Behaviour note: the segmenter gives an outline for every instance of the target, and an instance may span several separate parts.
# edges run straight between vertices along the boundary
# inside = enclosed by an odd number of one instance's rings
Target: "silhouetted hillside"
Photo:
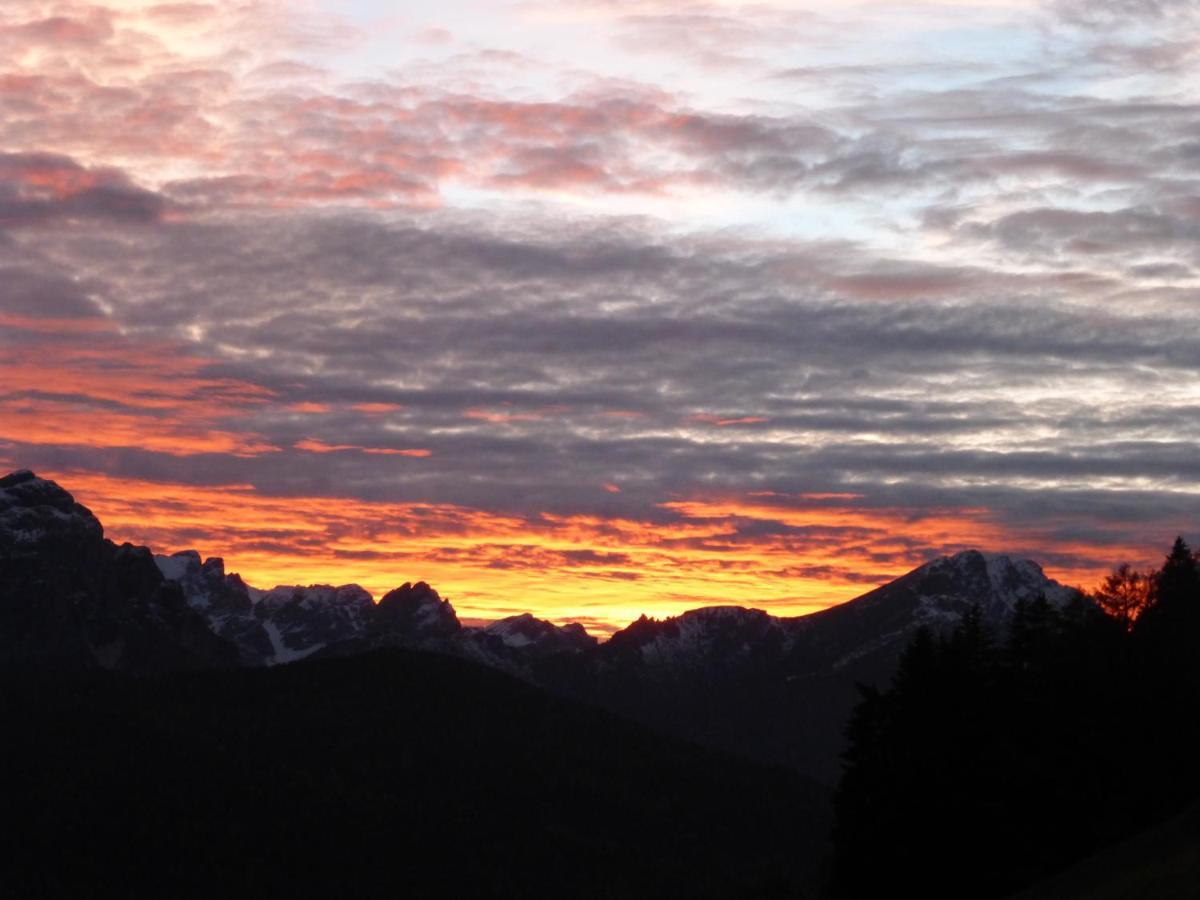
[[[1165,823],[1108,848],[1039,885],[1014,896],[1011,900],[1193,900],[1200,891],[1200,808],[1193,807],[1185,813]]]
[[[3,825],[3,892],[9,896],[193,896],[690,897],[793,896],[822,851],[828,827],[823,793],[789,772],[755,767],[655,734],[600,711],[555,698],[498,672],[452,658],[387,649],[361,657],[261,669],[177,673],[142,677],[100,672],[61,678],[11,674],[0,694],[0,719],[6,726],[0,785]]]

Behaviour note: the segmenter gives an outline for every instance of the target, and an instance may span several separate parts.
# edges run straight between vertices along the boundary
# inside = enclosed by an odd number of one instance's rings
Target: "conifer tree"
[[[1135,621],[1147,607],[1150,601],[1153,582],[1153,576],[1133,569],[1128,563],[1122,563],[1107,576],[1101,586],[1092,594],[1092,598],[1101,609],[1119,623],[1124,630],[1131,631]]]

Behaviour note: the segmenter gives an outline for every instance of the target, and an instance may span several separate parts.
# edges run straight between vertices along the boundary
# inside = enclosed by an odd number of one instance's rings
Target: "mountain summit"
[[[164,580],[147,549],[126,544],[118,546],[104,538],[100,521],[59,485],[23,470],[0,479],[0,664],[63,669],[115,668],[138,671],[154,669],[235,664],[237,655],[230,644],[212,631],[206,618],[188,606],[178,585]]]

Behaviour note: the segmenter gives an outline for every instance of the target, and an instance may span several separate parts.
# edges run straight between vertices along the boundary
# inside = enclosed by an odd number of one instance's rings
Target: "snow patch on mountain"
[[[26,550],[56,535],[88,541],[102,539],[103,531],[99,522],[87,508],[77,503],[69,493],[54,482],[39,477],[29,470],[21,470],[0,478],[0,537],[15,550],[19,548]]]
[[[978,604],[986,623],[1003,626],[1020,601],[1030,602],[1043,595],[1052,605],[1062,607],[1075,595],[1074,591],[1047,577],[1039,564],[1029,559],[1013,559],[1004,555],[972,550],[934,560],[904,577],[918,582],[917,592],[922,595],[914,615],[916,622],[938,629],[954,626],[971,604]]]
[[[198,570],[201,564],[199,552],[192,550],[188,550],[169,556],[155,555],[155,562],[160,571],[166,579],[182,583],[189,575],[193,569]],[[189,596],[189,602],[193,599]]]
[[[545,620],[539,619],[527,612],[490,623],[481,630],[483,635],[497,640],[507,648],[537,650],[544,653],[561,652],[574,652],[590,648],[597,643],[596,639],[588,634],[581,624],[571,623],[560,626]]]
[[[315,644],[299,649],[295,649],[287,646],[283,634],[276,623],[268,620],[262,623],[265,631],[271,643],[272,653],[269,665],[284,664],[303,659],[323,648],[325,644]]]
[[[253,665],[271,665],[303,658],[330,644],[362,634],[374,605],[371,595],[356,585],[334,587],[326,585],[277,587],[269,591],[251,588],[236,574],[226,573],[223,560],[214,557],[202,561],[199,552],[186,550],[169,556],[155,556],[155,563],[165,578],[180,585],[190,606],[205,616],[211,629],[237,646],[243,662]]]

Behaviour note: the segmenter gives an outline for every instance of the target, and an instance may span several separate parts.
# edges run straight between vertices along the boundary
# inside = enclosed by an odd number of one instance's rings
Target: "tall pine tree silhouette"
[[[842,781],[836,796],[835,879],[839,897],[865,897],[885,893],[912,893],[925,897],[1002,897],[1175,814],[1199,798],[1200,710],[1200,562],[1182,539],[1176,541],[1157,573],[1126,578],[1132,599],[1146,608],[1138,616],[1083,595],[1059,607],[1042,598],[1020,603],[996,634],[990,634],[976,610],[966,615],[950,635],[917,634],[902,660],[891,689],[865,692],[851,723]]]

